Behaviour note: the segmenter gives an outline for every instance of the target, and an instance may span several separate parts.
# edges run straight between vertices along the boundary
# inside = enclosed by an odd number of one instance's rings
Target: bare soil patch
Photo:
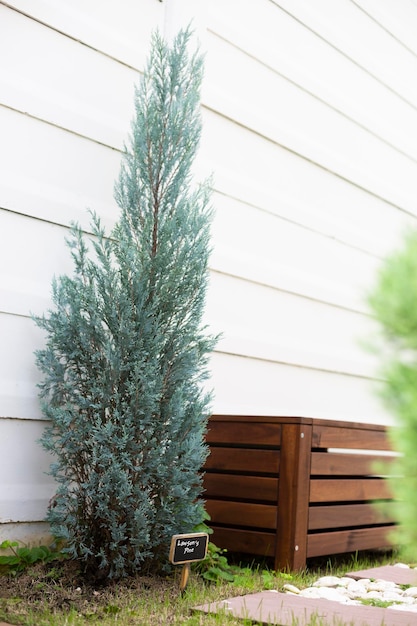
[[[145,593],[148,597],[159,598],[178,598],[178,586],[173,577],[165,578],[158,576],[138,576],[103,585],[98,585],[85,579],[77,562],[71,561],[59,561],[46,564],[38,564],[17,575],[0,575],[0,619],[6,619],[17,624],[29,613],[37,614],[48,613],[66,613],[71,610],[86,617],[98,619],[120,611],[133,595],[138,596]]]

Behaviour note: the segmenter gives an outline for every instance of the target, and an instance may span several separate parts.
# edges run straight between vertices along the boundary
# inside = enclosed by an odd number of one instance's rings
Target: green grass
[[[398,603],[398,602],[379,599],[377,598],[372,598],[368,599],[364,599],[360,600],[363,605],[379,607],[380,608],[388,608],[388,607]]]
[[[11,578],[0,577],[0,620],[27,626],[87,626],[92,625],[147,626],[172,625],[195,626],[209,626],[221,624],[225,626],[246,626],[253,623],[249,620],[238,620],[224,613],[212,615],[193,613],[192,608],[198,605],[214,602],[235,596],[270,589],[282,590],[284,584],[290,582],[300,588],[308,587],[320,576],[327,574],[340,576],[350,570],[367,568],[393,562],[393,555],[368,555],[333,558],[312,563],[304,571],[295,573],[275,572],[263,561],[239,562],[233,582],[221,581],[214,583],[206,582],[196,571],[192,572],[184,595],[180,593],[180,581],[181,567],[177,567],[169,577],[164,578],[149,576],[126,580],[105,588],[95,588],[81,583],[77,586],[76,578],[60,575],[60,564],[39,564]],[[314,626],[323,626],[319,618]]]

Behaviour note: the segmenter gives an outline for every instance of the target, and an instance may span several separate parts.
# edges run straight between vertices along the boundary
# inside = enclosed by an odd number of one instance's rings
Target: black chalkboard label
[[[174,535],[171,540],[170,555],[169,559],[171,563],[176,564],[188,563],[190,562],[203,560],[206,556],[208,543],[208,533],[193,533],[191,534],[184,534]]]

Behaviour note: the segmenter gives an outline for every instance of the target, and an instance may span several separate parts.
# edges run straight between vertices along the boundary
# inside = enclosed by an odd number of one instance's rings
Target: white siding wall
[[[64,240],[73,219],[88,227],[87,206],[97,211],[110,228],[118,214],[112,192],[133,108],[133,89],[149,49],[150,33],[157,27],[170,36],[192,16],[207,54],[203,98],[204,133],[197,169],[203,176],[214,171],[216,211],[207,322],[223,336],[212,359],[215,413],[297,415],[386,423],[389,419],[373,393],[377,383],[373,359],[359,345],[373,327],[363,299],[385,254],[396,245],[403,230],[416,223],[417,151],[417,43],[417,5],[411,0],[303,0],[226,0],[60,0],[0,0],[0,300],[0,537],[36,534],[53,489],[45,472],[49,461],[36,443],[43,426],[36,395],[37,372],[32,352],[42,344],[42,335],[30,319],[30,312],[39,313],[49,308],[52,275],[72,271]]]
[[[213,359],[217,412],[300,415],[374,422],[389,422],[375,395],[375,363],[361,347],[373,326],[363,301],[383,256],[397,243],[400,234],[417,220],[417,96],[414,79],[417,69],[417,51],[412,35],[417,29],[417,6],[408,0],[397,2],[308,1],[266,0],[247,2],[214,0],[207,5],[207,68],[204,92],[205,114],[204,156],[215,165],[216,193],[215,249],[209,315],[224,336]]]

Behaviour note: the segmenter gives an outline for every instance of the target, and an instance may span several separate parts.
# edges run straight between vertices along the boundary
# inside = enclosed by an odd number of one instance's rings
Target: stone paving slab
[[[224,613],[232,615],[237,618],[253,620],[263,624],[271,624],[279,626],[309,626],[319,617],[324,625],[329,626],[417,626],[417,613],[411,611],[360,605],[348,605],[325,599],[307,598],[295,595],[271,591],[264,591],[253,594],[249,594],[197,607],[193,610],[208,613]],[[357,580],[368,578],[385,580],[396,584],[417,585],[417,571],[412,569],[393,566],[382,566],[374,568],[351,572],[344,575]]]
[[[240,596],[217,602],[198,606],[193,610],[208,613],[225,613],[241,619],[250,619],[262,624],[282,626],[309,626],[316,623],[316,619],[321,619],[323,625],[330,626],[417,626],[417,613],[407,611],[367,606],[345,605],[330,600],[306,598],[294,595],[270,591],[264,591],[257,593]]]
[[[383,566],[374,568],[356,571],[345,574],[345,576],[353,578],[357,580],[367,578],[379,579],[391,582],[400,585],[408,585],[417,586],[417,570],[395,566]]]

